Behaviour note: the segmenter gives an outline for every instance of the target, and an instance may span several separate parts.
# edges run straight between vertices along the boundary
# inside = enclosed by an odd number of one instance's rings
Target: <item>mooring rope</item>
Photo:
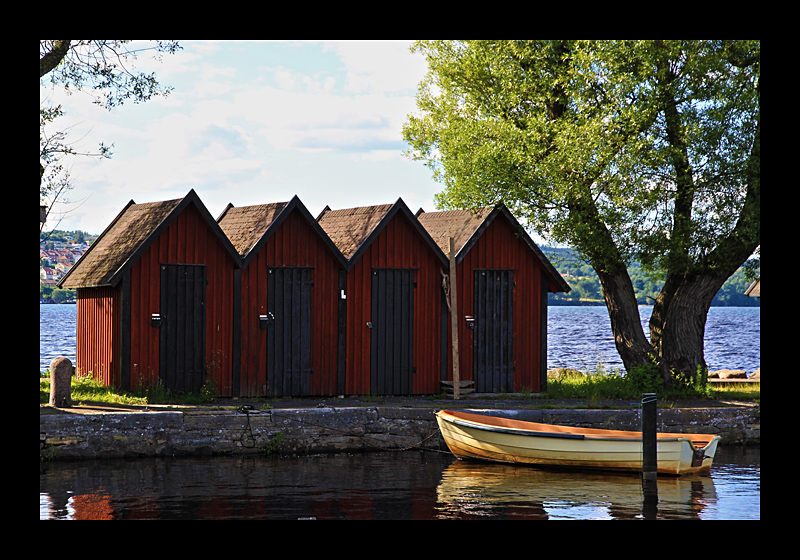
[[[256,443],[255,435],[253,433],[252,428],[250,422],[250,411],[254,408],[248,405],[244,405],[239,408],[239,412],[247,414],[247,423],[239,440],[242,446],[246,448],[254,448]],[[247,434],[249,430],[250,439],[249,437],[250,443],[245,443],[245,437]]]

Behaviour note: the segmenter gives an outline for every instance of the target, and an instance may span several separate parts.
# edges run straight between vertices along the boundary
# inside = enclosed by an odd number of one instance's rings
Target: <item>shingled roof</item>
[[[425,229],[416,219],[400,197],[394,204],[387,204],[338,210],[331,210],[328,206],[320,213],[317,220],[322,228],[339,249],[343,255],[351,264],[358,259],[363,251],[380,233],[389,221],[398,213],[404,214],[442,262],[446,264],[447,258]]]
[[[231,242],[241,258],[243,267],[246,267],[263,245],[274,233],[292,211],[298,210],[312,228],[316,230],[324,242],[334,254],[337,260],[344,266],[345,259],[339,250],[296,195],[290,201],[240,207],[235,207],[230,203],[217,219],[218,224]]]
[[[238,207],[229,204],[217,220],[218,223],[241,257],[244,258],[263,236],[283,209],[287,206],[288,202],[278,202],[276,203]]]
[[[74,289],[79,288],[114,286],[121,280],[123,272],[133,263],[188,204],[195,204],[208,221],[216,227],[215,223],[194,191],[190,190],[185,198],[171,200],[136,204],[132,199],[128,204],[59,282],[59,287]],[[219,235],[224,242],[229,244],[223,235]]]
[[[461,252],[485,222],[487,217],[492,211],[492,206],[475,210],[458,210],[435,212],[418,212],[417,217],[434,240],[446,255],[450,253],[449,238],[453,237],[458,263],[469,248]]]
[[[510,212],[504,204],[499,203],[494,207],[486,207],[473,210],[455,210],[435,212],[424,212],[421,208],[417,213],[417,218],[446,255],[450,253],[449,238],[453,236],[457,263],[461,261],[472,246],[480,237],[493,220],[502,215],[512,224],[521,238],[538,258],[551,277],[557,287],[557,291],[569,292],[570,288],[552,264]]]
[[[374,206],[350,208],[351,209],[332,210],[326,207],[317,219],[320,225],[329,237],[338,248],[346,259],[351,259],[359,248],[374,230],[378,227],[393,205],[388,204]]]

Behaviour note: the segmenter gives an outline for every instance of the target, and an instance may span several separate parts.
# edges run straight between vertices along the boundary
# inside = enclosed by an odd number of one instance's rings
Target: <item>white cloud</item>
[[[436,189],[422,163],[410,163],[403,157],[402,124],[415,105],[414,89],[425,74],[424,59],[408,52],[408,42],[348,42],[276,45],[268,43],[192,42],[176,55],[165,55],[162,63],[148,63],[161,82],[176,87],[171,96],[108,111],[68,98],[64,105],[71,119],[79,123],[87,144],[96,146],[97,141],[115,142],[115,156],[110,161],[75,160],[76,199],[95,193],[73,216],[83,230],[100,232],[130,199],[143,202],[183,196],[193,187],[214,216],[228,202],[240,205],[286,200],[296,193],[311,209],[329,204],[340,207],[395,201],[398,196],[413,196],[407,203],[432,209],[431,199]]]

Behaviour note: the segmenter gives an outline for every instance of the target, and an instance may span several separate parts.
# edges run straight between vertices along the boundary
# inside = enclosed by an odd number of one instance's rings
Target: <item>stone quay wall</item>
[[[257,410],[197,410],[78,413],[70,411],[40,415],[40,460],[140,457],[162,457],[188,455],[348,452],[417,449],[447,449],[440,437],[433,409],[383,406],[364,407]],[[722,444],[760,445],[760,409],[756,407],[658,409],[658,429],[662,432],[712,433],[722,436]],[[597,428],[639,430],[640,409],[600,410],[564,409],[540,410],[466,409],[462,410],[539,422]]]

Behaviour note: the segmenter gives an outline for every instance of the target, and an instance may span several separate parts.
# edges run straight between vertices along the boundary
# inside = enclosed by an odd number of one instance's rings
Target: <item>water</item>
[[[40,519],[207,519],[212,520],[243,519],[374,519],[397,520],[420,519],[710,519],[760,519],[760,449],[721,446],[709,476],[659,477],[656,509],[645,508],[639,475],[539,470],[533,467],[459,461],[447,453],[417,451],[280,457],[142,459],[127,461],[57,462],[43,466],[40,473]]]
[[[77,305],[69,304],[40,304],[40,371],[48,370],[52,359],[61,356],[68,358],[74,364],[76,360],[76,315]]]
[[[605,307],[587,306],[551,306],[548,310],[548,367],[567,367],[594,371],[599,359],[609,369],[622,368],[622,364],[613,341],[608,314]],[[708,314],[705,339],[705,358],[710,369],[745,369],[749,374],[760,366],[760,307],[711,307]],[[40,304],[40,371],[47,370],[52,359],[64,355],[75,363],[76,348],[76,305],[66,305]],[[649,335],[648,323],[652,307],[641,306],[639,310],[645,333]]]
[[[548,368],[563,367],[594,371],[598,363],[602,363],[610,370],[617,368],[624,369],[612,337],[609,315],[606,308],[601,306],[550,306],[548,310]],[[760,307],[711,307],[707,317],[704,345],[706,363],[710,370],[727,369],[743,369],[749,374],[760,367]],[[644,331],[649,340],[649,321],[652,310],[651,306],[639,306],[639,314]]]

